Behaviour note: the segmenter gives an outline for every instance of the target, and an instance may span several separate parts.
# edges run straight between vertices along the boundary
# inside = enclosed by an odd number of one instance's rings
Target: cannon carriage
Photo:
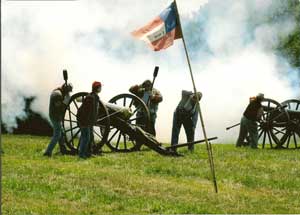
[[[136,140],[134,132],[128,130],[128,128],[123,124],[127,124],[133,128],[138,126],[145,131],[148,130],[150,118],[149,112],[147,107],[141,99],[134,95],[130,94],[121,94],[111,98],[107,104],[102,101],[99,101],[99,114],[93,129],[91,147],[93,153],[97,154],[105,144],[111,151],[122,152],[127,152],[139,150],[142,144]],[[77,118],[77,112],[82,102],[88,94],[87,92],[81,92],[72,95],[65,111],[63,123],[63,128],[65,132],[65,143],[68,150],[72,153],[77,153],[79,147],[80,133],[81,132]],[[144,113],[140,117],[138,113]],[[142,121],[138,119],[143,118]]]
[[[200,140],[190,143],[184,143],[169,147],[165,147],[160,143],[156,139],[152,134],[148,133],[150,129],[150,116],[149,111],[145,103],[138,97],[132,94],[120,94],[110,99],[108,103],[104,103],[103,101],[99,100],[99,113],[91,135],[90,149],[92,154],[98,154],[107,149],[113,152],[132,152],[140,150],[143,145],[163,155],[179,156],[175,148],[184,147],[190,144],[195,144],[205,142],[205,140]],[[65,138],[65,145],[68,154],[77,154],[79,148],[81,132],[77,118],[77,112],[82,102],[88,94],[87,92],[82,92],[72,95],[64,114],[63,126]],[[208,138],[208,141],[217,139],[217,137]]]
[[[265,98],[262,102],[263,110],[263,114],[258,124],[258,130],[259,138],[258,142],[263,148],[267,147],[272,148],[287,148],[296,149],[300,147],[300,100],[293,99],[284,101],[285,102],[280,103],[272,99]]]

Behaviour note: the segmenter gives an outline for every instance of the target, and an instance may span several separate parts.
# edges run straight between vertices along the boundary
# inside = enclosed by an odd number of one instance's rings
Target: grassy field
[[[129,154],[107,153],[97,157],[86,160],[80,160],[76,157],[55,155],[51,158],[40,156],[48,143],[49,138],[42,137],[2,135],[2,144],[4,151],[2,155],[2,214],[9,214],[164,214],[215,213],[300,213],[300,150],[253,150],[245,148],[237,149],[232,144],[213,144],[214,159],[219,190],[218,194],[214,193],[213,185],[210,179],[210,172],[205,145],[198,145],[194,153],[188,153],[185,148],[180,151],[186,156],[177,158],[165,157],[151,151],[143,151]]]

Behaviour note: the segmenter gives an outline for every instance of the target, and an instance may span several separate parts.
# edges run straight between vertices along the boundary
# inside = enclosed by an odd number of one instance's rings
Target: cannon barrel
[[[130,108],[124,107],[123,107],[110,103],[103,102],[103,103],[107,109],[110,117],[115,115],[121,117],[121,118],[126,120],[130,118],[133,114],[132,110]],[[76,102],[81,103],[83,98],[84,97],[78,97],[74,100],[76,100]],[[104,114],[100,112],[99,115]]]
[[[133,113],[131,109],[126,107],[122,107],[111,103],[107,103],[103,102],[106,107],[108,111],[110,116],[115,115],[122,118],[123,119],[127,120],[128,119],[133,115]]]

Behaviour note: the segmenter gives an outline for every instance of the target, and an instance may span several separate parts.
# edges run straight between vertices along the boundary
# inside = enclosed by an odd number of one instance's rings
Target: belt
[[[176,111],[178,114],[188,115],[192,115],[192,113],[191,112],[186,110],[187,109],[181,108],[177,108]]]

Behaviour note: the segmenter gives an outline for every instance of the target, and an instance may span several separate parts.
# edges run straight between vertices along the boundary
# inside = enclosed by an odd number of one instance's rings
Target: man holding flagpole
[[[190,91],[182,90],[182,94],[181,99],[174,112],[173,117],[172,133],[171,140],[171,145],[173,146],[178,144],[179,135],[182,124],[185,130],[187,142],[194,142],[195,130],[198,118],[198,115],[196,107],[196,103],[199,102],[198,98],[201,99],[203,94],[199,91],[197,96],[193,93]],[[191,151],[195,150],[194,149],[194,145],[189,145],[188,148]]]

